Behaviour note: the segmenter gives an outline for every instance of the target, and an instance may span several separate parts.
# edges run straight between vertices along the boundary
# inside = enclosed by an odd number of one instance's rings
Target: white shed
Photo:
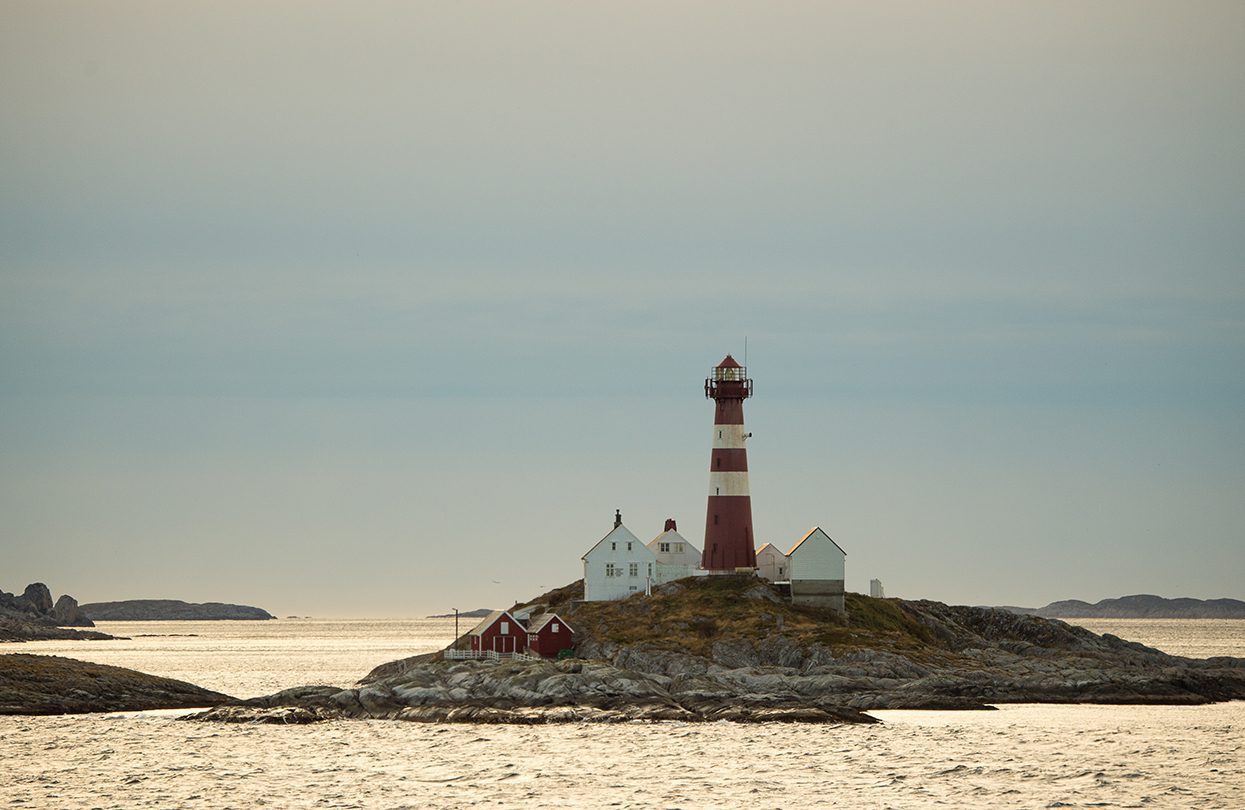
[[[819,527],[814,527],[788,551],[792,603],[835,608],[840,611],[844,611],[845,551],[827,534]]]
[[[787,556],[770,543],[766,543],[756,551],[756,561],[759,577],[772,582],[787,581],[789,577],[789,564]]]
[[[657,559],[651,550],[622,524],[620,513],[616,512],[614,528],[583,555],[585,601],[601,601],[621,599],[637,593],[647,593],[655,582]]]
[[[657,561],[656,575],[654,585],[696,575],[701,565],[701,551],[678,533],[675,519],[666,519],[664,531],[647,544],[648,549],[654,553]]]

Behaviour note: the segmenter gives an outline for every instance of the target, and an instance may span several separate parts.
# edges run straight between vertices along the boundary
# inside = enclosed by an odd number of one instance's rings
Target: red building
[[[507,611],[499,610],[492,612],[468,633],[472,651],[481,652],[512,653],[527,651],[528,630]]]
[[[555,658],[563,650],[570,649],[573,645],[573,630],[567,623],[554,613],[546,613],[532,619],[527,629],[527,644],[529,652],[547,658]]]

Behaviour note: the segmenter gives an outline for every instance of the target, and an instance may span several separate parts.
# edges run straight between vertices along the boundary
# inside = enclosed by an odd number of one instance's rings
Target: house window
[[[682,543],[676,543],[674,549],[676,553],[683,553],[684,549]]]
[[[653,575],[653,565],[652,563],[648,563],[647,569],[648,571],[648,575],[649,579],[651,579]]]
[[[629,576],[633,578],[638,576],[638,563],[633,562],[629,564]]]
[[[667,542],[659,543],[660,551],[663,553],[669,553],[671,549],[671,544]]]
[[[500,634],[505,635],[509,634],[509,622],[500,622]]]
[[[631,551],[632,549],[632,544],[633,543],[629,542],[627,544],[627,551]]]
[[[629,591],[637,591],[637,586],[630,586],[629,589]]]
[[[559,631],[559,625],[555,622],[551,624],[551,632],[554,633],[558,633]]]
[[[611,542],[611,550],[616,550],[617,548],[617,543],[615,542]]]
[[[778,571],[778,576],[781,580],[784,574],[784,568],[781,566],[779,566]]]
[[[617,569],[613,563],[606,563],[606,570],[605,574],[607,578],[616,576]]]

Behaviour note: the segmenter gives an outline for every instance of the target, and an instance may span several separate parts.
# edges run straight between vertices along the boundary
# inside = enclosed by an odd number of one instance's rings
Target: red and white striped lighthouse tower
[[[705,383],[705,396],[715,401],[715,412],[710,469],[710,481],[702,569],[715,572],[733,572],[738,568],[756,568],[745,438],[743,401],[752,395],[753,385],[742,366],[729,355],[713,371]]]

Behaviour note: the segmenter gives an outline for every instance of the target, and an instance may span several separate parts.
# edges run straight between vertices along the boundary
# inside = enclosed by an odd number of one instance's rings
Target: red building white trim
[[[527,649],[528,635],[526,627],[505,610],[493,611],[468,633],[472,652],[492,652],[502,654],[524,653]]]
[[[532,618],[528,624],[528,652],[547,658],[555,658],[562,650],[571,649],[574,643],[574,631],[557,613],[546,613]]]
[[[752,396],[753,385],[744,368],[728,354],[705,381],[705,396],[715,401],[705,539],[700,567],[711,572],[732,573],[741,568],[752,569],[756,567],[746,449],[745,442],[749,435],[744,428],[743,400]]]

